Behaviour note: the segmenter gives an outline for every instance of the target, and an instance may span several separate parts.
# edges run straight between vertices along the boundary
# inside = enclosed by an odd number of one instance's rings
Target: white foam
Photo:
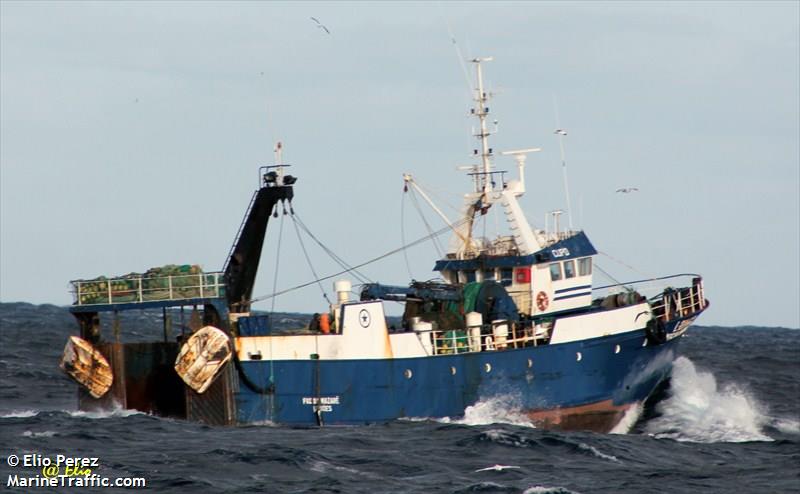
[[[498,395],[487,399],[479,401],[473,405],[466,407],[463,418],[457,419],[444,418],[438,420],[443,423],[453,423],[473,426],[482,425],[487,425],[499,423],[534,428],[534,424],[531,421],[521,410],[520,402],[519,398],[512,395]]]
[[[764,414],[764,407],[744,390],[734,384],[725,385],[720,389],[714,376],[711,372],[698,371],[693,363],[685,357],[679,357],[674,363],[671,382],[670,397],[657,405],[661,416],[648,422],[645,431],[657,438],[668,438],[680,441],[701,442],[705,443],[722,442],[770,441],[774,440],[762,432],[762,428],[770,418]]]
[[[642,413],[644,407],[641,403],[637,403],[626,411],[620,421],[610,432],[612,434],[626,434],[629,432],[639,419]]]
[[[580,494],[580,493],[558,486],[554,487],[546,486],[533,486],[525,490],[522,494]]]
[[[348,473],[359,474],[363,473],[358,470],[346,467],[336,465],[323,460],[312,460],[310,463],[310,469],[318,473],[325,473],[331,471],[345,472]]]
[[[784,418],[770,417],[770,425],[781,432],[785,434],[800,434],[800,421],[788,418]]]
[[[355,469],[339,465],[323,460],[311,460],[309,463],[309,467],[312,471],[323,474],[330,473],[347,473],[369,478],[374,479],[380,478],[377,475],[371,472],[362,471]]]
[[[615,456],[604,454],[594,447],[580,442],[579,447],[580,449],[591,453],[595,456],[602,459],[609,460],[615,462],[621,462]]]
[[[399,421],[414,422],[424,422],[431,421],[432,419],[428,417],[402,417],[398,419]],[[445,418],[445,419],[440,420],[440,422],[449,423],[449,418]]]
[[[6,413],[0,414],[0,418],[22,418],[33,417],[39,414],[41,412],[37,410],[17,410],[11,411]]]
[[[73,417],[81,418],[100,419],[122,417],[126,417],[134,415],[142,415],[145,413],[135,410],[129,409],[125,409],[118,405],[110,409],[91,411],[69,410],[16,410],[0,414],[0,418],[25,418],[37,416],[41,413],[47,413],[52,412],[68,414]]]
[[[127,417],[135,415],[147,415],[142,412],[137,410],[122,408],[120,404],[115,403],[112,408],[92,411],[86,411],[64,410],[64,412],[69,414],[70,416],[79,418],[100,419]]]
[[[22,433],[23,438],[24,437],[32,437],[34,438],[43,437],[47,438],[52,437],[56,435],[56,431],[50,431],[34,432],[27,430]]]

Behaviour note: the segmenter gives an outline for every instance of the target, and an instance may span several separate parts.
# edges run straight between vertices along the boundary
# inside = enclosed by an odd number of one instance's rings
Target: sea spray
[[[520,398],[511,394],[503,394],[480,400],[476,403],[466,408],[463,418],[457,419],[443,418],[440,422],[461,424],[474,426],[478,425],[505,424],[534,428],[534,425],[528,417],[521,411]]]
[[[707,443],[721,442],[773,441],[761,430],[770,418],[764,413],[764,407],[746,391],[735,384],[725,384],[721,389],[712,373],[698,370],[692,361],[685,357],[679,357],[674,364],[671,383],[670,396],[656,407],[661,415],[647,423],[645,431],[658,438],[669,438],[681,441],[703,442]]]

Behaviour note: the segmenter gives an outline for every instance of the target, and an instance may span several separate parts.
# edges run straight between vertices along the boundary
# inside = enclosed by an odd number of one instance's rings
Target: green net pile
[[[225,295],[221,275],[205,273],[199,265],[180,265],[170,264],[164,266],[151,268],[144,273],[131,273],[110,279],[103,276],[89,280],[81,280],[73,282],[78,304],[118,303],[144,301],[151,301],[205,297],[216,297]]]

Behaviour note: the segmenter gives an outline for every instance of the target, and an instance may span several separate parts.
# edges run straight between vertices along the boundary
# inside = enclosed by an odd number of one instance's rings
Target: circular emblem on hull
[[[549,299],[547,295],[544,291],[539,291],[536,297],[536,301],[537,307],[540,311],[544,311],[548,308],[549,304]]]
[[[371,322],[371,318],[370,314],[366,309],[362,309],[359,314],[359,322],[361,326],[365,328],[369,326]]]

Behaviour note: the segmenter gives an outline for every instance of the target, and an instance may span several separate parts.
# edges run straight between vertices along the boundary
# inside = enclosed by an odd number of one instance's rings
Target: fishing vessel
[[[524,169],[526,156],[539,148],[512,150],[502,154],[517,161],[517,177],[496,169],[487,125],[489,96],[484,87],[481,65],[490,59],[476,59],[475,105],[471,112],[478,122],[476,164],[466,169],[473,188],[465,195],[459,218],[451,222],[429,199],[411,174],[403,177],[407,190],[419,192],[442,217],[451,236],[447,251],[433,265],[440,279],[396,285],[363,283],[356,297],[347,270],[334,284],[336,299],[307,325],[292,331],[278,331],[270,315],[252,312],[253,289],[269,219],[282,214],[295,218],[293,204],[296,181],[278,156],[276,165],[259,168],[259,182],[222,271],[206,273],[192,265],[117,278],[72,281],[75,303],[69,307],[79,323],[80,338],[73,336],[65,351],[62,368],[76,369],[76,338],[85,352],[80,371],[69,374],[79,383],[80,409],[117,406],[215,424],[273,423],[315,426],[385,422],[397,419],[459,417],[478,402],[501,398],[538,427],[608,431],[616,426],[627,412],[645,401],[668,376],[682,336],[708,305],[700,275],[686,274],[601,286],[593,284],[595,248],[584,231],[560,228],[556,212],[551,228],[537,229],[530,225],[518,200],[526,191]],[[139,309],[161,309],[163,317],[163,338],[146,342],[122,342],[119,313]],[[475,235],[475,222],[492,209],[502,209],[510,233],[489,239]],[[191,309],[192,321],[176,338],[172,327],[176,310]],[[387,301],[403,303],[403,316],[391,324],[383,307]],[[99,314],[112,313],[112,335],[102,335]]]

